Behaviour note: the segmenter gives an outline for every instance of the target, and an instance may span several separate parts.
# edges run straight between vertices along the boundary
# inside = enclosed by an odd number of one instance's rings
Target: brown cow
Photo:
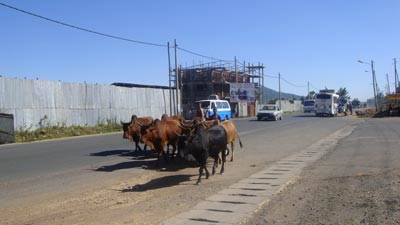
[[[145,132],[153,123],[153,118],[151,117],[138,117],[135,115],[133,115],[130,123],[120,123],[122,124],[124,133],[123,134],[123,138],[126,139],[133,140],[135,143],[135,150],[142,150],[139,145],[139,142],[142,142],[141,137]],[[146,150],[146,144],[143,149]]]
[[[236,140],[236,138],[237,136],[239,143],[241,149],[243,146],[241,141],[237,130],[235,124],[231,121],[227,120],[220,123],[224,128],[227,134],[227,141],[228,145],[230,142],[231,146],[231,153],[232,153],[230,161],[233,161],[234,159],[234,143]]]
[[[163,114],[161,117],[161,121],[170,120],[176,120],[181,122],[182,123],[186,120],[181,116],[180,115],[168,116],[168,114]]]
[[[186,130],[178,120],[167,119],[163,121],[155,120],[152,126],[148,129],[142,137],[142,141],[147,145],[151,147],[157,152],[159,159],[162,155],[167,160],[167,156],[164,151],[165,145],[171,145],[173,148],[172,157],[176,150],[178,140],[179,136],[186,132]]]

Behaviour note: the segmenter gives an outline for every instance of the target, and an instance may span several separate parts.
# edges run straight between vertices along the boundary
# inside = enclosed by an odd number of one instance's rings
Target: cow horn
[[[141,127],[144,125],[139,122],[140,121],[135,121],[136,125],[137,124]]]

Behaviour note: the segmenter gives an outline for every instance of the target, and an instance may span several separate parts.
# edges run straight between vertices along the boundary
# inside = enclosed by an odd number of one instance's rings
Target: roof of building
[[[135,87],[140,88],[150,88],[165,89],[169,89],[169,87],[168,86],[154,85],[138,84],[130,83],[126,83],[117,82],[110,84],[114,86],[115,86],[131,88]],[[172,87],[173,89],[175,88],[173,87]]]

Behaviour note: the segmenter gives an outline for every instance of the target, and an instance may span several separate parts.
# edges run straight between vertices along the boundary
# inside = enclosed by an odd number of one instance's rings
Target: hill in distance
[[[279,92],[267,87],[264,87],[264,96],[267,102],[271,101],[269,100],[274,100],[278,99],[279,95]],[[298,95],[289,93],[281,92],[281,97],[282,99],[295,100],[300,100],[303,96]]]

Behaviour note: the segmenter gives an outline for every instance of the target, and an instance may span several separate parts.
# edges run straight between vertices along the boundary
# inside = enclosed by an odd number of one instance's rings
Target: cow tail
[[[240,138],[239,134],[237,132],[237,135],[239,143],[240,148],[243,148],[243,145]]]

